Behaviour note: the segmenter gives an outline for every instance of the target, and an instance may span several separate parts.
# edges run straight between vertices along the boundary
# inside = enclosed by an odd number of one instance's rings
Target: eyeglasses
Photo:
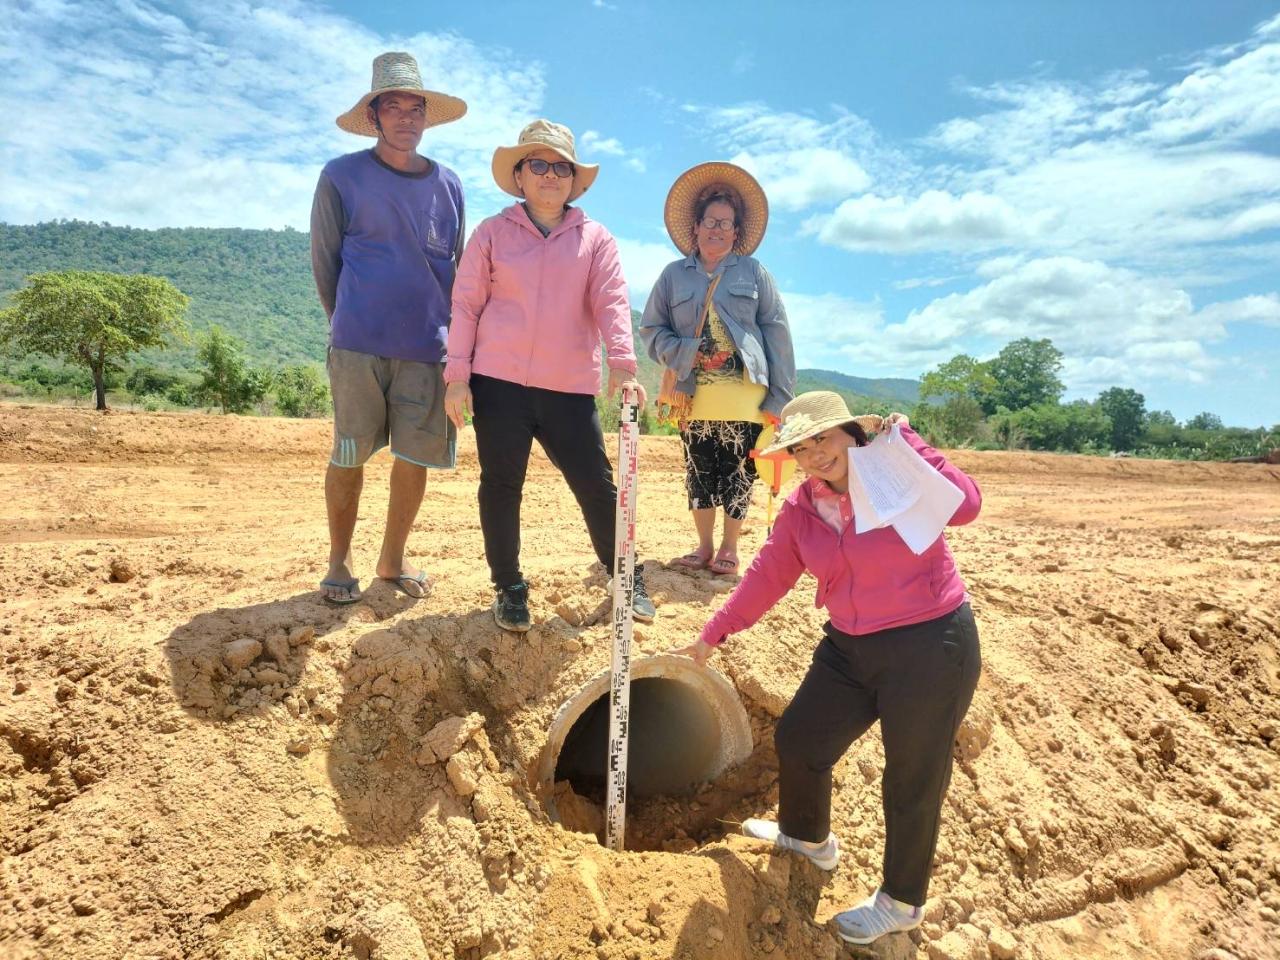
[[[565,178],[573,176],[576,170],[572,163],[565,161],[550,162],[536,158],[529,158],[521,161],[521,166],[526,166],[534,176],[544,176],[550,168],[558,178]]]
[[[717,229],[728,230],[735,229],[736,225],[733,217],[717,218],[706,216],[698,224],[703,228],[709,230]]]

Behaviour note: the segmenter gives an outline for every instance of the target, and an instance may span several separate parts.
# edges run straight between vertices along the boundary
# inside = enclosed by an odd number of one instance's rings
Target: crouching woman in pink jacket
[[[577,162],[572,132],[560,124],[538,119],[522,130],[517,145],[496,149],[491,171],[502,190],[522,199],[481,223],[465,247],[454,283],[445,372],[447,415],[460,430],[472,411],[481,473],[478,498],[485,552],[496,593],[492,608],[497,625],[515,632],[529,631],[528,586],[520,565],[520,510],[528,460],[535,437],[565,477],[580,506],[596,556],[611,572],[614,552],[616,488],[593,398],[601,388],[600,351],[603,341],[611,395],[620,389],[634,391],[643,409],[645,392],[635,378],[636,364],[629,303],[615,241],[608,231],[571,204],[594,183],[599,166]],[[633,597],[634,618],[650,622],[656,614],[637,564]]]
[[[830,618],[805,678],[777,724],[775,739],[779,765],[778,822],[748,819],[743,832],[805,855],[822,869],[835,869],[840,847],[829,827],[833,768],[854,741],[879,720],[885,756],[882,790],[886,833],[881,886],[866,901],[836,916],[837,931],[847,942],[868,943],[887,933],[911,929],[921,923],[944,799],[950,779],[954,738],[971,701],[981,668],[979,642],[965,587],[943,536],[917,556],[890,526],[855,534],[848,480],[850,448],[868,443],[864,423],[882,430],[899,423],[902,438],[962,492],[964,499],[949,523],[968,524],[979,512],[982,497],[976,483],[920,439],[903,415],[853,418],[839,394],[812,391],[793,399],[783,410],[774,450],[787,449],[808,477],[787,499],[771,534],[732,595],[706,625],[696,643],[680,651],[702,664],[729,635],[751,627],[809,571],[817,580],[816,606],[825,608]]]

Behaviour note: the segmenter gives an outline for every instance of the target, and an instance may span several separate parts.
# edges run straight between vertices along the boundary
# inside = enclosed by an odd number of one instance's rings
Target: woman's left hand
[[[642,408],[647,404],[647,394],[642,384],[626,371],[610,369],[608,387],[608,396],[612,399],[619,390],[625,392],[630,390],[638,394],[638,406]]]
[[[895,424],[899,424],[903,427],[910,427],[908,416],[899,412],[895,412],[883,418],[884,428],[888,428]]]

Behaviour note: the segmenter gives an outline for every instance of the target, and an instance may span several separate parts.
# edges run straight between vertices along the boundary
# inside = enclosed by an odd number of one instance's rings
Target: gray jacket
[[[742,359],[749,380],[769,388],[761,409],[777,416],[794,394],[795,364],[792,342],[784,308],[771,276],[755,258],[731,254],[725,257],[714,273],[723,275],[712,300]],[[694,362],[702,338],[695,336],[710,281],[693,254],[664,268],[649,297],[639,331],[651,358],[676,372],[679,390],[692,396],[696,385]]]

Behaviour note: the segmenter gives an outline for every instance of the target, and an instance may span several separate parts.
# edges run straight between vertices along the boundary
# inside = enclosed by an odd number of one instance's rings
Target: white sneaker
[[[777,847],[801,854],[821,869],[829,871],[835,869],[840,859],[839,843],[834,834],[830,833],[825,842],[820,844],[797,839],[782,833],[776,822],[753,818],[749,818],[742,823],[742,831],[744,835],[774,843]]]
[[[869,944],[886,934],[911,930],[920,925],[923,915],[923,908],[900,903],[879,890],[866,900],[852,909],[837,914],[835,918],[838,935],[845,941],[856,944]]]

